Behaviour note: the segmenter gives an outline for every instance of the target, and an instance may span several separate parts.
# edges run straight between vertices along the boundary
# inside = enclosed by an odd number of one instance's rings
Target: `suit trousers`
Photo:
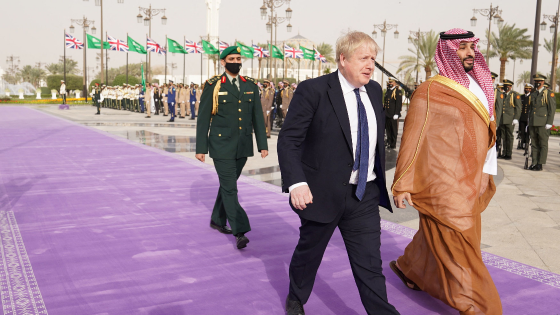
[[[322,223],[301,219],[300,238],[293,255],[289,269],[290,282],[289,293],[289,300],[300,301],[303,305],[307,302],[312,290],[318,269],[329,241],[336,227],[338,227],[342,235],[349,258],[353,275],[363,304],[368,314],[399,314],[395,308],[388,301],[386,290],[385,278],[382,272],[382,263],[380,250],[381,242],[381,230],[379,208],[380,191],[374,180],[367,183],[365,195],[360,202],[355,195],[357,185],[347,185],[344,209],[340,209],[339,215],[331,223]]]
[[[212,221],[218,225],[225,226],[227,219],[234,235],[241,233],[245,233],[251,231],[249,220],[245,211],[239,203],[238,196],[237,181],[247,160],[247,157],[236,159],[215,159],[213,160],[219,179],[220,186],[211,217]]]
[[[174,101],[172,102],[168,102],[169,112],[171,116],[170,120],[174,120],[175,116],[175,103]]]
[[[542,165],[546,164],[548,149],[549,130],[547,130],[545,126],[530,126],[529,129],[531,140],[531,151],[532,165],[540,164]]]
[[[511,124],[501,124],[498,128],[498,132],[503,140],[503,144],[502,153],[505,156],[511,156],[512,154],[513,142],[514,139],[513,134],[514,126]]]
[[[190,102],[191,118],[194,119],[196,114],[195,102],[190,101],[192,102]]]
[[[387,144],[392,148],[396,148],[398,132],[398,120],[394,120],[393,117],[386,117],[385,130],[386,130],[387,138]]]
[[[181,102],[180,105],[180,117],[185,117],[186,111],[186,107],[185,102]]]

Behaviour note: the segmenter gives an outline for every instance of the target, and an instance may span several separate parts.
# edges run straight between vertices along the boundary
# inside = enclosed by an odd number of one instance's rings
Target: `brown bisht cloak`
[[[406,192],[410,193],[415,207],[419,211],[420,223],[419,230],[398,261],[403,273],[424,291],[437,298],[464,314],[502,314],[501,302],[493,281],[482,259],[481,250],[481,216],[496,191],[492,176],[489,176],[487,188],[481,196],[483,174],[482,170],[488,150],[494,146],[496,127],[484,106],[476,96],[466,88],[451,79],[438,75],[419,86],[412,98],[406,118],[392,191],[395,196]]]

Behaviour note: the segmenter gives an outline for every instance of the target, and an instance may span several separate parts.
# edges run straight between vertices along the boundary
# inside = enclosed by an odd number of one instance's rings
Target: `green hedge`
[[[112,83],[113,86],[122,86],[124,82],[125,84],[126,82],[126,75],[122,74],[116,76]],[[140,84],[141,82],[141,80],[139,78],[132,76],[129,75],[128,80],[128,84],[131,85]]]
[[[67,75],[66,78],[66,91],[73,90],[83,90],[83,76]],[[51,75],[47,77],[47,86],[49,90],[50,95],[50,90],[54,89],[58,91],[61,85],[61,80],[65,80],[63,75]]]
[[[43,87],[39,88],[41,89],[41,94],[44,95],[51,95],[51,89],[50,89],[47,87]]]

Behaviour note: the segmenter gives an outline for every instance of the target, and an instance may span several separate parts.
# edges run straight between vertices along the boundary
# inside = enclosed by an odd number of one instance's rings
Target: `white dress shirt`
[[[375,151],[377,143],[377,124],[375,112],[366,90],[365,86],[360,86],[359,91],[361,100],[365,108],[367,117],[369,133],[369,148],[368,171],[367,181],[373,181],[377,177],[374,171],[375,161]],[[350,123],[353,157],[355,158],[358,136],[359,123],[358,118],[358,104],[356,95],[354,91],[355,87],[350,84],[339,70],[338,77],[341,85]],[[358,181],[358,170],[352,172],[349,181],[350,184],[356,185]],[[297,187],[308,184],[304,182],[296,183],[289,187],[290,192]]]
[[[483,172],[490,175],[497,175],[497,153],[495,145],[488,151],[483,168]],[[470,82],[469,89],[482,103],[485,107],[489,113],[489,103],[487,98],[477,81],[468,74],[468,76]],[[491,121],[495,120],[493,116],[489,118]]]

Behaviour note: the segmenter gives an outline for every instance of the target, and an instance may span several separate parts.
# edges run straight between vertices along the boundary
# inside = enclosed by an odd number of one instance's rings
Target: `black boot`
[[[246,247],[249,242],[249,239],[243,234],[245,233],[237,233],[239,234],[235,235],[236,239],[236,244],[238,249],[242,249]]]

